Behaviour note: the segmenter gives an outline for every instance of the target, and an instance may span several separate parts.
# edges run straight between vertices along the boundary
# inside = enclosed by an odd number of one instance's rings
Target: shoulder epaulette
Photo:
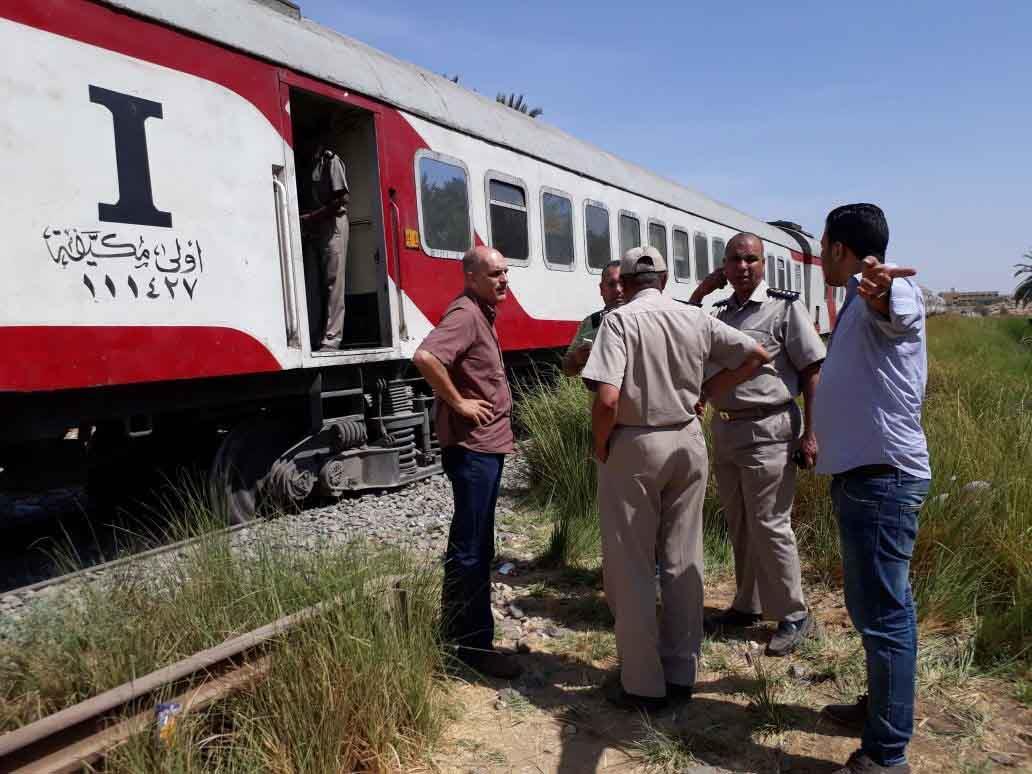
[[[798,299],[801,294],[797,291],[788,290],[782,289],[777,289],[768,287],[767,291],[767,295],[772,298],[780,299],[790,301],[794,301]]]
[[[715,308],[727,306],[730,300],[730,297],[714,302],[712,306]]]
[[[592,327],[598,329],[601,324],[605,314],[605,310],[600,310],[590,315],[590,319]]]

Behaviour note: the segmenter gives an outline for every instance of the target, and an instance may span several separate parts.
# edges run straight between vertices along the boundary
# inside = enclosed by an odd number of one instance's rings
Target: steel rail
[[[239,665],[234,661],[298,625],[344,603],[350,594],[343,594],[281,618],[271,623],[207,649],[15,730],[0,736],[0,772],[27,773],[79,771],[84,764],[98,759],[117,744],[149,727],[153,721],[152,713],[145,709],[114,725],[104,725],[104,720],[117,710],[130,708],[165,687],[176,684],[202,673],[210,675],[205,682],[182,693],[177,699],[187,711],[201,708],[260,678],[268,668],[267,660]],[[378,585],[392,590],[398,596],[403,621],[406,602],[398,575],[373,579]]]
[[[6,591],[0,593],[0,597],[24,595],[67,583],[94,573],[107,571],[120,566],[187,547],[204,539],[231,534],[243,528],[256,526],[257,522],[248,522],[227,527],[163,546],[159,546],[145,551],[87,567],[65,574]]]

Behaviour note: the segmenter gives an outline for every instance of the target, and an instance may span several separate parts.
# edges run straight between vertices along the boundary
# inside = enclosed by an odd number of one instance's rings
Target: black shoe
[[[659,712],[667,707],[667,697],[650,697],[637,695],[627,692],[623,689],[620,677],[618,673],[606,680],[602,688],[605,699],[615,706],[624,710],[644,712]]]
[[[684,685],[666,682],[666,696],[669,701],[677,703],[685,703],[692,700],[693,692],[693,686],[689,685]]]
[[[517,678],[522,674],[523,668],[517,659],[512,656],[493,649],[487,650],[478,650],[459,647],[456,652],[456,656],[461,662],[477,672],[485,676],[510,680]]]
[[[822,715],[843,726],[862,729],[866,721],[868,710],[868,695],[861,695],[854,704],[835,704],[825,706],[821,711]]]
[[[706,634],[715,635],[725,628],[747,628],[760,622],[761,616],[757,614],[741,612],[730,606],[728,609],[715,614],[704,619],[704,630]]]
[[[864,753],[858,750],[853,753],[846,762],[845,766],[837,770],[832,774],[911,774],[911,768],[908,763],[904,763],[892,766],[883,766],[877,763]]]
[[[784,656],[794,651],[804,639],[813,635],[815,628],[815,622],[812,613],[808,612],[805,618],[795,621],[781,621],[770,640],[766,649],[766,656]]]

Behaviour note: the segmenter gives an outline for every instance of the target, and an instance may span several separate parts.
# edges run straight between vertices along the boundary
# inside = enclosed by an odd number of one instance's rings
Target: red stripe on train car
[[[232,328],[204,326],[0,326],[0,351],[5,352],[0,364],[0,391],[31,391],[64,389],[278,371],[282,366],[263,344],[248,334]]]

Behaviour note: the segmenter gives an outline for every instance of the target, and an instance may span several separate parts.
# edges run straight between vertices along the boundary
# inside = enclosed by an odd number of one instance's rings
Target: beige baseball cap
[[[620,261],[620,275],[625,276],[639,274],[659,272],[667,272],[667,267],[665,261],[660,253],[655,247],[635,247],[625,252]]]

